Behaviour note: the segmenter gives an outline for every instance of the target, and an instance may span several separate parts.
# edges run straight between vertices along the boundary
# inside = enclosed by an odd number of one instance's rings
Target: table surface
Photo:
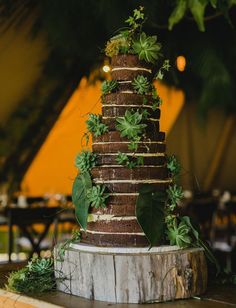
[[[71,295],[60,292],[48,293],[37,298],[62,307],[69,308],[74,308],[78,307],[89,308],[102,308],[106,307],[121,308],[143,308],[141,307],[150,308],[170,308],[174,307],[179,308],[187,308],[191,307],[196,308],[211,308],[236,307],[236,286],[214,286],[210,287],[205,295],[198,299],[179,300],[171,302],[150,304],[119,304],[109,303],[97,301],[93,301]]]

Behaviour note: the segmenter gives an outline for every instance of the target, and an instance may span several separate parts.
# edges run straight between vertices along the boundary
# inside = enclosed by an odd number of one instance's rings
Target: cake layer
[[[121,93],[118,92],[109,94],[103,96],[102,105],[105,106],[114,106],[112,105],[121,106],[125,106],[134,107],[132,106],[140,107],[150,106],[152,105],[151,100],[152,102],[152,98],[151,95],[142,95],[134,93]]]
[[[91,210],[91,215],[96,214],[108,215],[131,216],[135,216],[135,208],[136,200],[135,202],[134,200],[130,202],[130,204],[119,205],[115,205],[107,203],[105,208],[97,208],[99,209],[93,208]]]
[[[144,184],[152,184],[153,187],[157,190],[163,191],[167,189],[170,184],[173,183],[171,179],[168,178],[164,180],[145,180],[147,179],[139,180],[118,180],[120,179],[114,180],[106,180],[108,181],[102,180],[94,180],[92,181],[96,184],[105,184],[108,190],[112,193],[133,193],[138,192],[143,185]]]
[[[111,75],[112,79],[120,81],[128,81],[132,80],[139,75],[141,75],[147,77],[149,81],[151,81],[153,77],[152,71],[151,69],[143,68],[139,67],[141,66],[134,67],[126,66],[128,67],[124,67],[116,66],[118,67],[113,67],[111,70]]]
[[[128,148],[128,144],[129,146],[130,142],[109,142],[103,143],[105,142],[94,143],[92,144],[92,148],[94,153],[116,153],[120,151],[120,152],[127,153],[131,153],[131,152]],[[143,153],[164,153],[166,149],[166,147],[165,143],[157,142],[139,142],[138,145],[137,156],[138,152]]]
[[[99,246],[120,247],[139,247],[150,246],[146,237],[143,233],[137,234],[116,233],[103,233],[87,231],[87,233],[83,232],[81,233],[83,243],[87,243],[91,245]]]
[[[144,165],[153,165],[157,166],[162,165],[166,163],[166,157],[164,153],[158,153],[160,154],[153,153],[151,154],[149,153],[145,155],[151,155],[149,156],[143,156],[146,154],[142,153],[137,153],[136,156],[141,156],[143,157]],[[103,154],[99,153],[98,155],[97,153],[96,165],[116,165],[117,163],[116,159],[118,154],[106,153]],[[132,157],[134,155],[132,154],[127,153],[128,156]]]
[[[122,117],[124,116],[126,111],[129,110],[137,111],[140,110],[140,107],[131,107],[127,105],[128,106],[108,106],[102,107],[102,113],[103,117]],[[148,112],[150,114],[150,118],[159,119],[160,117],[160,109],[158,109],[154,111],[152,110],[151,106],[146,106],[142,107],[145,108]]]
[[[104,134],[98,137],[93,137],[93,141],[94,143],[103,142],[128,142],[129,140],[125,137],[121,137],[119,131],[111,131],[109,132]],[[149,139],[153,141],[164,142],[165,140],[165,134],[164,132],[160,132],[156,133],[154,131],[150,131],[146,133],[146,139]]]
[[[148,63],[145,61],[140,60],[137,55],[127,54],[120,54],[112,57],[111,62],[111,66],[112,68],[121,67],[136,67],[145,68],[151,70],[152,70],[153,66],[151,63]]]
[[[167,178],[168,174],[167,168],[165,167],[148,166],[136,167],[132,169],[128,169],[127,167],[119,166],[104,167],[100,166],[102,167],[96,167],[92,168],[91,173],[93,179],[100,180],[113,180],[117,179],[122,180],[128,179],[126,180],[153,179],[158,179],[162,180]]]
[[[113,220],[108,220],[92,222],[88,222],[87,227],[87,231],[111,232],[134,233],[142,233],[142,230],[140,226],[137,221],[136,217],[132,216],[124,216],[126,217],[121,217],[117,218],[120,220],[116,220],[116,218],[113,218]]]
[[[145,132],[146,131],[153,131],[159,132],[159,120],[157,119],[149,118],[141,123],[146,124]],[[116,122],[116,117],[102,117],[102,122],[106,125],[108,126],[108,130],[116,130],[117,120]]]

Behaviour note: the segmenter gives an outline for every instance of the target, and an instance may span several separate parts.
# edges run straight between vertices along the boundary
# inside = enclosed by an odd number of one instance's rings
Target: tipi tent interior
[[[121,5],[120,1],[96,3],[92,1],[70,1],[66,3],[62,1],[38,4],[30,0],[8,5],[0,3],[0,189],[0,261],[11,259],[27,259],[31,253],[47,252],[40,246],[33,252],[30,244],[25,248],[18,241],[22,235],[15,225],[11,231],[16,241],[9,244],[9,221],[6,212],[8,208],[31,207],[54,207],[69,213],[68,220],[57,220],[57,241],[67,237],[73,228],[78,228],[71,199],[72,186],[78,170],[75,166],[75,156],[85,148],[91,149],[91,140],[85,146],[86,121],[89,113],[101,114],[101,85],[104,80],[111,78],[110,72],[104,71],[104,66],[110,66],[109,59],[104,58],[102,47],[115,30],[121,26],[121,22],[136,5],[135,0]],[[218,230],[222,231],[223,239],[236,236],[236,175],[235,171],[236,135],[235,121],[236,73],[233,65],[236,54],[236,42],[235,29],[226,22],[221,13],[214,13],[214,8],[209,8],[212,18],[205,20],[205,29],[190,16],[178,22],[170,32],[167,25],[170,7],[162,1],[143,1],[150,18],[154,20],[160,19],[160,25],[154,22],[147,25],[153,35],[157,32],[172,66],[165,79],[154,83],[162,100],[161,111],[160,130],[166,133],[167,154],[171,155],[175,153],[181,164],[180,184],[183,188],[184,198],[182,209],[184,214],[189,214],[200,223],[203,234],[210,244],[218,241],[217,234]],[[221,259],[223,265],[232,270],[236,270],[236,264],[233,260],[235,245],[232,240],[225,251],[223,246],[215,248]],[[41,244],[52,238],[55,227],[55,221],[51,221]],[[45,228],[36,223],[35,233],[40,236]],[[230,12],[231,22],[235,24],[235,6]]]

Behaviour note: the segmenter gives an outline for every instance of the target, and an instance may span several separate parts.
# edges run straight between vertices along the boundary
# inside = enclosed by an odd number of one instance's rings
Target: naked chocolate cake
[[[165,190],[169,185],[171,180],[168,176],[165,153],[166,148],[165,141],[165,133],[159,130],[160,109],[153,110],[151,93],[146,95],[135,93],[132,83],[135,77],[140,76],[145,76],[151,81],[153,77],[152,67],[139,59],[137,55],[117,55],[112,57],[111,62],[111,78],[118,81],[116,92],[104,95],[102,102],[102,122],[108,126],[108,132],[98,137],[94,137],[92,146],[93,152],[97,154],[97,165],[91,169],[92,181],[96,184],[105,184],[110,193],[109,197],[106,204],[106,208],[92,208],[86,234],[84,232],[82,241],[88,243],[97,245],[128,246],[147,246],[148,242],[145,235],[137,221],[135,214],[135,206],[139,188],[146,183],[150,183],[154,185],[157,190]],[[117,117],[124,117],[126,111],[129,110],[135,111],[141,108],[145,108],[148,112],[148,116],[146,120],[145,139],[138,141],[137,150],[134,155],[143,158],[143,165],[131,169],[126,166],[119,165],[116,158],[118,152],[126,153],[128,157],[132,158],[135,152],[129,149],[129,140],[125,137],[121,137],[120,132],[116,130]]]
[[[130,29],[115,36],[106,45],[105,54],[110,57],[111,79],[103,82],[101,99],[102,107],[102,115],[91,115],[87,122],[88,131],[92,136],[92,152],[85,152],[77,158],[79,173],[84,179],[78,177],[77,183],[74,187],[74,203],[76,207],[76,216],[82,228],[82,242],[100,246],[147,246],[151,243],[140,220],[145,221],[145,217],[139,220],[137,215],[137,200],[143,185],[149,185],[158,192],[166,192],[172,181],[167,165],[165,137],[165,133],[160,131],[159,123],[160,115],[159,105],[161,101],[153,84],[154,79],[163,78],[163,71],[168,70],[169,65],[166,59],[161,66],[160,55],[161,46],[157,41],[156,36],[147,36],[144,32],[140,31],[143,19],[142,8],[138,13],[134,11],[134,20],[137,25],[133,26],[131,21]],[[78,188],[81,183],[83,192],[78,192]],[[142,214],[142,207],[138,212]],[[85,164],[85,156],[88,161]],[[85,182],[87,186],[83,186]]]

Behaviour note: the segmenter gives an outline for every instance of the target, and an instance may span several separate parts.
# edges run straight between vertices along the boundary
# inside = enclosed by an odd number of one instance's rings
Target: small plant
[[[81,240],[81,234],[79,230],[77,229],[73,229],[72,234],[72,235],[71,239],[66,240],[64,243],[60,244],[58,252],[58,261],[64,261],[65,251],[69,248],[70,244],[72,244]]]
[[[108,41],[106,45],[105,52],[106,56],[110,57],[120,54],[118,53],[124,54],[128,53],[128,52],[130,48],[130,43],[131,45],[130,39],[129,39],[123,34],[121,33],[113,37]]]
[[[121,133],[121,137],[126,137],[131,140],[136,140],[139,136],[143,134],[144,128],[148,125],[141,123],[143,119],[143,114],[138,111],[135,112],[133,111],[126,110],[124,117],[119,117],[115,120],[119,123],[115,126]]]
[[[129,16],[129,17],[125,22],[130,26],[130,30],[129,30],[131,33],[132,34],[139,29],[141,29],[143,23],[145,19],[144,12],[143,14],[144,7],[140,6],[139,9],[134,9],[133,12],[133,16]]]
[[[104,95],[114,92],[115,88],[116,90],[118,86],[118,82],[115,80],[105,80],[102,84],[101,88],[102,94],[103,95]]]
[[[158,108],[162,103],[162,101],[157,92],[156,88],[153,85],[152,87],[152,110],[154,111],[158,109]]]
[[[10,291],[27,294],[37,294],[45,292],[51,291],[55,288],[56,284],[54,276],[54,272],[53,259],[51,258],[37,258],[31,260],[26,267],[14,272],[10,273],[8,278],[8,282],[6,288]]]
[[[106,203],[105,203],[107,198],[109,197],[109,193],[105,193],[105,191],[106,187],[103,185],[96,185],[89,189],[87,193],[87,197],[92,207],[98,208],[101,207],[105,208],[106,207]]]
[[[132,85],[136,93],[143,95],[149,93],[151,89],[151,85],[147,78],[148,77],[146,77],[142,75],[139,75],[133,80]]]
[[[174,209],[178,204],[178,203],[181,199],[183,196],[183,194],[182,187],[179,186],[175,184],[174,185],[170,186],[172,185],[169,186],[166,192],[167,192],[169,202],[169,206],[171,210],[175,210]]]
[[[108,127],[101,121],[102,119],[101,115],[93,114],[89,114],[89,117],[87,121],[86,120],[87,130],[96,137],[102,135],[108,131]]]
[[[175,155],[172,155],[167,157],[167,167],[171,174],[174,178],[179,176],[181,170],[181,166],[180,163]]]
[[[143,157],[141,156],[136,156],[130,157],[125,153],[118,152],[116,160],[116,162],[120,165],[126,166],[127,168],[132,169],[138,166],[140,166],[144,164]]]
[[[171,66],[169,63],[169,60],[164,60],[164,61],[161,67],[154,78],[154,79],[161,80],[163,79],[164,75],[164,71],[169,71],[169,70]]]
[[[147,62],[151,63],[155,63],[158,59],[161,54],[160,52],[161,48],[161,44],[157,42],[157,37],[155,36],[148,36],[143,32],[142,32],[139,37],[139,38],[134,41],[132,45],[132,50],[134,54],[137,54],[140,60],[144,60]]]
[[[189,236],[190,230],[190,228],[186,225],[184,221],[181,221],[177,226],[177,220],[175,219],[171,227],[170,225],[166,233],[171,245],[176,245],[180,247],[181,248],[185,248],[189,246],[191,246],[192,241],[190,235]]]
[[[75,162],[75,166],[79,169],[81,173],[83,173],[87,171],[90,171],[96,164],[96,159],[97,157],[95,153],[93,153],[90,151],[83,150],[83,151],[76,156]]]

